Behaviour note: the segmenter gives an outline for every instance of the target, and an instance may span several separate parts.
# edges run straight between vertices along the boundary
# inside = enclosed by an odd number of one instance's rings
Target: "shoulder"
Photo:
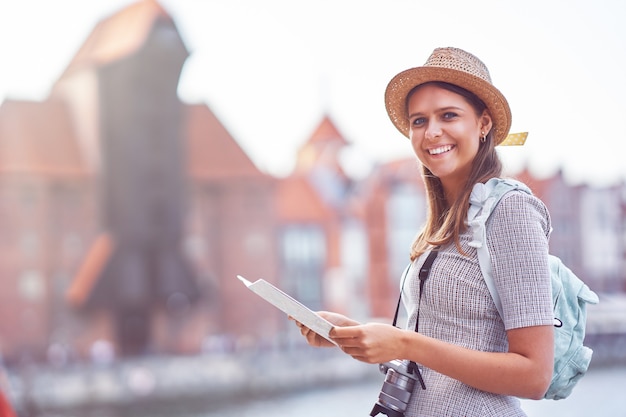
[[[513,190],[504,195],[494,210],[492,217],[494,222],[504,222],[512,224],[528,225],[532,223],[540,225],[547,235],[550,233],[551,227],[550,215],[548,210],[543,201],[534,195],[524,191],[518,190]]]
[[[535,210],[547,216],[550,216],[548,210],[543,201],[533,194],[531,194],[521,190],[514,190],[505,194],[496,208],[495,208],[494,212],[504,210]]]

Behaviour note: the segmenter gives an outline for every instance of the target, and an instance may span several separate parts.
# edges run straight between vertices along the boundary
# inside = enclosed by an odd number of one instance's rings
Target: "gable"
[[[259,170],[248,156],[213,113],[205,104],[185,106],[183,118],[183,137],[186,143],[187,151],[188,170],[192,178],[199,180],[208,180],[242,178],[259,178],[268,176]]]

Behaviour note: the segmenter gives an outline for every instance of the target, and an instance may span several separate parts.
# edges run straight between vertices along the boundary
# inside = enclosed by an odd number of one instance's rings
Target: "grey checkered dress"
[[[419,331],[425,335],[468,348],[483,351],[506,352],[508,347],[506,329],[552,324],[551,290],[547,256],[550,221],[547,209],[539,199],[521,192],[512,192],[504,196],[487,223],[487,238],[492,261],[495,284],[502,300],[504,321],[500,317],[481,274],[475,249],[469,246],[472,234],[468,231],[461,236],[461,247],[470,257],[460,255],[453,244],[441,249],[425,285],[420,308]],[[516,397],[493,394],[478,390],[427,368],[422,367],[426,390],[422,390],[418,383],[406,413],[406,417],[423,416],[441,417],[446,416],[525,416]],[[414,330],[419,297],[419,281],[417,274],[425,256],[414,262],[403,289],[403,297],[409,316],[407,327]]]

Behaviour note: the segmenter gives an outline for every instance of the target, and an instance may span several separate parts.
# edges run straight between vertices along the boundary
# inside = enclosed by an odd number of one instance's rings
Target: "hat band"
[[[507,135],[507,137],[497,146],[522,146],[524,145],[528,135],[528,132],[521,132],[519,133],[512,133]]]

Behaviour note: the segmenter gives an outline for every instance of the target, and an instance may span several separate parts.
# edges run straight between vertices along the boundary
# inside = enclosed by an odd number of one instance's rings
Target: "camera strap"
[[[438,254],[438,247],[431,250],[420,269],[418,276],[420,281],[419,286],[420,289],[415,327],[415,332],[418,332],[419,324],[419,313],[421,304],[422,294],[424,289],[424,285],[430,273],[434,261]],[[399,297],[393,321],[393,326],[398,327],[396,326],[404,284],[409,272],[411,264],[409,264],[403,274],[403,278]],[[421,373],[416,363],[411,360],[408,368],[409,371],[416,375],[423,389],[426,389]]]
[[[419,324],[419,314],[421,306],[422,294],[423,294],[425,281],[428,279],[432,265],[434,261],[438,254],[438,248],[434,248],[429,254],[424,263],[420,269],[419,274],[419,279],[420,281],[419,286],[420,290],[419,295],[419,300],[415,326],[415,332],[418,332]]]
[[[425,282],[430,274],[430,270],[434,261],[438,254],[438,248],[434,248],[429,254],[425,260],[419,272],[420,288],[419,298],[418,311],[416,322],[415,331],[418,332],[419,316],[419,305],[421,304],[421,300]],[[407,278],[411,265],[410,263],[404,270],[402,280],[400,293],[393,320],[392,325],[396,327],[401,301],[404,284]]]

